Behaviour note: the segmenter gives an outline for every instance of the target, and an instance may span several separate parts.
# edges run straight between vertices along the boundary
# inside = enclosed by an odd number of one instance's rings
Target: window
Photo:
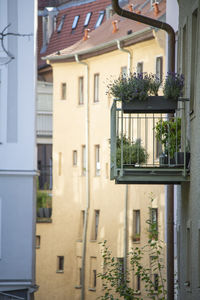
[[[40,236],[38,234],[36,237],[36,248],[40,248]]]
[[[61,18],[60,23],[58,26],[57,31],[57,33],[60,33],[63,27],[66,16],[67,15],[63,15]]]
[[[157,239],[158,237],[158,209],[156,208],[150,208],[150,233],[153,239]]]
[[[90,13],[87,13],[84,24],[84,27],[88,26],[89,23],[91,18],[92,12],[88,12]]]
[[[97,275],[96,270],[93,270],[93,288],[96,288],[96,281]]]
[[[84,144],[82,147],[82,175],[85,176],[86,174],[86,147]]]
[[[61,100],[66,100],[66,92],[67,90],[66,83],[61,83]]]
[[[75,16],[72,26],[72,30],[76,29],[78,23],[79,17],[79,15]]]
[[[95,29],[100,26],[102,22],[104,17],[105,11],[100,11],[98,19],[95,25]]]
[[[100,147],[101,146],[97,145],[95,147],[95,174],[96,176],[100,176]]]
[[[163,57],[157,57],[156,60],[156,77],[160,80],[158,81],[162,81],[163,77]]]
[[[159,281],[159,279],[158,274],[153,274],[153,278],[154,290],[157,291],[158,291]]]
[[[196,76],[197,69],[196,71],[197,57],[197,52],[198,34],[198,9],[197,9],[193,12],[192,17],[192,41],[191,50],[192,48],[191,55],[191,79],[190,84],[191,82],[190,91],[190,109],[192,113],[194,109],[195,88]]]
[[[138,273],[136,276],[136,290],[139,291],[140,291],[141,286],[140,282],[141,283],[140,275]]]
[[[57,259],[57,272],[64,272],[64,256],[58,256]]]
[[[143,73],[143,62],[138,62],[137,65],[137,74],[139,74]]]
[[[94,74],[94,102],[99,102],[99,74]]]
[[[123,67],[121,67],[121,73],[123,78],[126,78],[127,74],[127,67],[125,66]]]
[[[84,102],[84,79],[83,77],[79,77],[78,82],[79,87],[78,85],[79,94],[79,103],[81,106]]]
[[[95,230],[94,239],[97,240],[98,233],[99,219],[99,214],[100,214],[99,210],[95,210]]]
[[[136,241],[140,241],[140,210],[134,210],[133,213],[133,241],[136,242]]]
[[[118,264],[118,284],[119,286],[124,284],[124,259],[122,258],[117,258]]]
[[[73,166],[77,166],[77,150],[74,150],[73,153]]]

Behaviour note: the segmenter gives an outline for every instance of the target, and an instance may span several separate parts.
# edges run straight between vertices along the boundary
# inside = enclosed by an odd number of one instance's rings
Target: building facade
[[[36,5],[35,1],[1,1],[0,6],[0,31],[6,35],[1,37],[0,60],[0,75],[1,79],[0,86],[0,183],[0,299],[30,299],[33,295],[36,289],[35,280],[35,219],[36,173],[35,115],[35,102],[36,66],[34,62],[36,61]]]
[[[187,129],[188,149],[190,148],[191,155],[190,168],[190,184],[184,184],[177,190],[178,204],[178,226],[177,230],[178,244],[178,277],[179,299],[189,299],[196,300],[200,298],[200,291],[199,287],[200,271],[199,263],[200,259],[200,251],[199,218],[200,212],[199,197],[200,193],[199,186],[199,172],[200,168],[199,161],[199,143],[198,132],[200,124],[200,118],[199,114],[200,110],[200,103],[199,99],[200,95],[199,84],[198,86],[199,78],[200,59],[199,50],[199,1],[189,1],[179,0],[179,39],[178,62],[178,72],[184,74],[185,78],[185,84],[184,97],[190,100],[186,104]]]
[[[97,274],[102,271],[102,259],[100,242],[107,240],[114,257],[123,260],[132,247],[145,245],[148,240],[148,226],[145,221],[149,218],[149,208],[153,209],[157,221],[160,239],[165,241],[164,230],[165,219],[164,206],[165,201],[164,186],[135,185],[131,186],[115,185],[110,179],[110,110],[112,103],[112,97],[106,93],[108,84],[111,78],[116,78],[121,74],[129,71],[134,72],[143,67],[143,72],[156,72],[156,62],[158,57],[162,59],[165,66],[165,34],[160,31],[156,32],[151,28],[136,23],[118,21],[119,26],[117,31],[113,33],[113,18],[91,33],[89,38],[74,45],[48,58],[53,70],[54,85],[53,116],[53,205],[52,224],[43,223],[37,226],[37,235],[39,243],[37,251],[37,282],[40,287],[36,299],[79,299],[83,297],[87,299],[94,299],[102,294],[102,284]],[[137,292],[142,292],[144,285],[132,272],[131,285]],[[143,131],[138,121],[137,128],[137,138],[143,138]],[[154,15],[152,8],[149,4],[143,8],[147,14]],[[161,1],[161,12],[159,17],[164,18],[164,7],[165,1]],[[149,266],[150,257],[146,255],[145,262]],[[152,193],[154,200],[152,204],[150,198]]]

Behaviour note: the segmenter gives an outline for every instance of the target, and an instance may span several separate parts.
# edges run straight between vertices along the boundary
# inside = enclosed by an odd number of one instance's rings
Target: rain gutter
[[[116,46],[116,39],[113,40],[90,48],[89,48],[79,51],[76,53],[79,57],[82,55],[87,54],[91,54],[100,50],[108,48],[112,46]],[[75,53],[75,50],[72,49],[73,53],[67,54],[62,54],[54,56],[49,55],[51,56],[42,57],[42,60],[47,60],[47,64],[48,63],[55,61],[55,62],[62,61],[68,59],[73,59],[74,62]],[[146,32],[147,34],[152,32],[152,28],[151,27],[147,27],[139,31],[133,33],[124,37],[118,39],[119,42],[122,43],[134,38],[141,37],[139,36],[143,37]],[[153,35],[152,33],[152,37],[153,39]],[[116,49],[118,49],[117,46]]]
[[[85,122],[86,128],[86,168],[85,173],[86,171],[86,206],[84,216],[83,240],[82,251],[82,259],[81,278],[81,300],[85,300],[85,271],[86,253],[87,233],[88,221],[88,217],[90,204],[89,183],[89,85],[89,67],[87,63],[85,62],[80,61],[78,56],[79,55],[75,54],[74,57],[77,63],[81,64],[86,67],[86,118]]]
[[[167,185],[167,299],[174,300],[174,185]],[[173,29],[169,24],[141,15],[122,9],[119,5],[119,0],[112,0],[112,6],[114,11],[119,15],[126,18],[146,24],[153,27],[161,29],[167,32],[168,36],[168,72],[175,72],[175,33]]]

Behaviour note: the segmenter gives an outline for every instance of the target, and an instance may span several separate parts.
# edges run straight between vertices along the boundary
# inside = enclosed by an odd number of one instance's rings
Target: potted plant
[[[141,141],[142,140],[138,139],[134,142],[132,142],[127,138],[124,135],[123,140],[123,165],[126,167],[134,167],[136,164],[139,165],[147,162],[148,156],[146,149],[141,145]],[[121,138],[117,137],[117,142],[116,159],[116,163],[118,168],[122,167],[121,166]]]
[[[168,74],[164,83],[164,96],[158,96],[158,93],[161,83],[155,75],[151,74],[144,73],[138,74],[134,73],[126,77],[120,75],[119,78],[108,84],[108,90],[107,92],[114,96],[116,100],[122,101],[122,108],[125,113],[170,113],[170,112],[174,113],[177,108],[177,100],[182,94],[184,80],[183,75],[179,75],[175,73],[168,73]],[[174,88],[175,90],[173,94]]]
[[[160,165],[163,165],[168,164],[168,160],[170,160],[170,164],[175,164],[175,160],[174,158],[175,152],[178,152],[181,146],[181,120],[182,119],[178,118],[177,119],[169,120],[159,120],[154,128],[155,130],[157,140],[163,145],[163,149],[164,151],[162,155],[160,157]]]
[[[44,218],[50,218],[51,216],[52,211],[51,204],[51,195],[47,192],[49,191],[45,191],[37,189],[37,217]]]

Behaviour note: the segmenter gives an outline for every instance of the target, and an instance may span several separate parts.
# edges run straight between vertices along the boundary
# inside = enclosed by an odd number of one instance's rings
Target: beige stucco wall
[[[86,75],[86,67],[73,61],[72,63],[61,63],[53,64],[54,90],[53,119],[53,207],[52,224],[37,224],[37,235],[41,235],[41,246],[37,251],[37,283],[40,287],[36,295],[36,300],[73,299],[80,299],[81,289],[79,289],[79,270],[81,266],[82,244],[80,237],[81,212],[86,206],[86,177],[82,175],[82,145],[86,145],[86,105],[78,105],[78,77]],[[98,278],[96,292],[88,289],[92,288],[91,279],[91,265],[96,268],[98,274],[101,270],[102,261],[99,242],[106,239],[113,252],[113,256],[123,257],[124,241],[124,218],[125,186],[116,184],[109,179],[110,151],[109,141],[110,137],[110,109],[112,102],[110,97],[106,93],[106,86],[111,77],[117,78],[120,73],[121,67],[127,66],[128,55],[120,51],[112,51],[114,52],[91,58],[85,61],[89,66],[89,181],[90,201],[88,225],[86,255],[85,299],[95,299],[102,293],[102,286]],[[164,225],[165,221],[164,214],[165,199],[164,194],[164,186],[148,185],[130,185],[128,195],[128,251],[133,247],[146,244],[148,239],[147,228],[145,221],[149,218],[150,193],[154,194],[155,200],[152,206],[158,208],[159,238],[164,241]],[[144,71],[155,73],[156,56],[164,56],[164,42],[160,43],[160,35],[159,39],[146,41],[128,48],[132,54],[132,71],[136,71],[137,62],[144,62]],[[141,210],[141,242],[137,244],[132,243],[133,225],[133,212],[136,208]],[[94,73],[100,74],[100,100],[97,104],[93,102]],[[94,226],[94,210],[100,210],[100,215],[97,240],[92,240],[92,233]],[[95,145],[100,145],[100,176],[95,176]],[[64,273],[56,273],[57,256],[64,256]],[[67,82],[67,100],[61,100],[60,91],[62,82]],[[72,166],[72,156],[73,150],[77,150],[78,156],[77,166]],[[162,40],[166,39],[163,33]],[[145,262],[149,262],[148,256]]]

